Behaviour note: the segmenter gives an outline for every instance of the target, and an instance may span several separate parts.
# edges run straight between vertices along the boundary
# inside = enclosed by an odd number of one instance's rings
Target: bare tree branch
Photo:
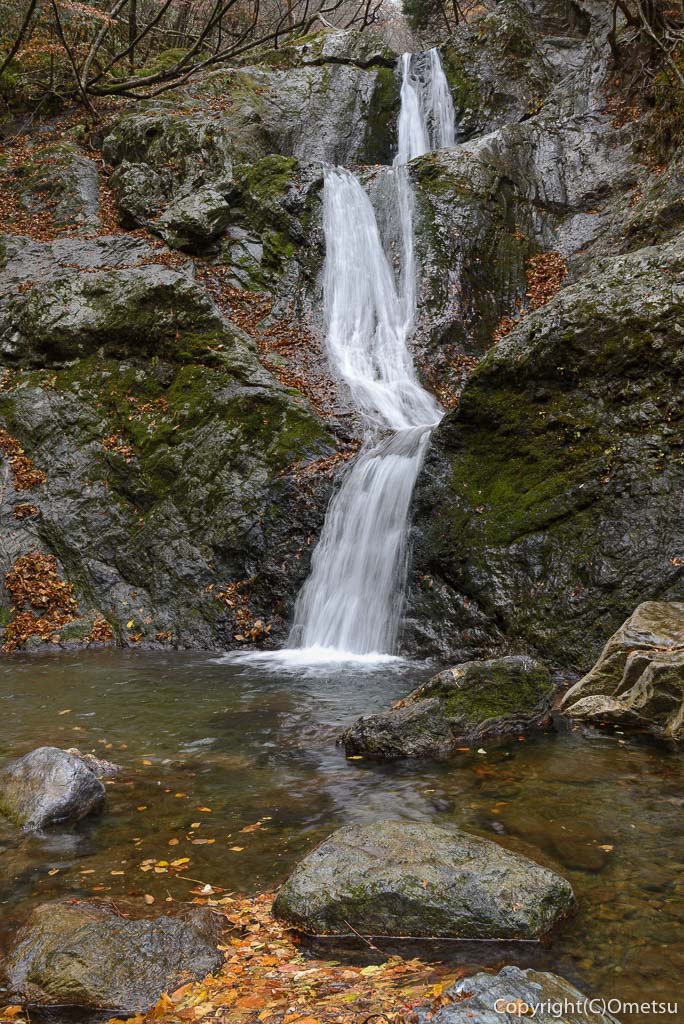
[[[0,75],[2,75],[20,49],[32,21],[34,13],[38,4],[39,0],[31,0],[28,7],[18,33],[8,53],[0,65]]]

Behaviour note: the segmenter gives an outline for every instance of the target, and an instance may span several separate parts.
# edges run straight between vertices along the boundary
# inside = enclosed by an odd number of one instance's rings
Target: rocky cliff
[[[238,67],[201,76],[170,99],[107,112],[104,126],[90,132],[73,116],[20,140],[3,164],[2,198],[9,217],[0,246],[0,529],[0,616],[7,651],[50,643],[106,643],[220,648],[282,641],[322,520],[335,472],[354,449],[355,424],[321,354],[321,162],[373,165],[392,161],[398,101],[396,54],[371,34],[323,32]],[[649,148],[653,113],[632,107],[615,81],[604,5],[592,0],[503,0],[485,7],[441,47],[459,121],[458,145],[412,162],[421,286],[414,352],[424,380],[451,410],[434,435],[416,496],[413,570],[404,643],[406,650],[464,658],[523,650],[574,668],[587,668],[601,644],[640,600],[681,598],[684,524],[681,386],[682,152],[656,158]]]

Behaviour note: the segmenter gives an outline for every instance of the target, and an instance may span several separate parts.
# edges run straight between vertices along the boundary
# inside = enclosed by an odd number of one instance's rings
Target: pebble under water
[[[226,663],[211,655],[103,651],[14,658],[0,667],[1,756],[8,759],[45,744],[90,751],[121,764],[123,772],[109,784],[105,814],[68,832],[28,837],[0,817],[0,938],[4,938],[33,903],[60,896],[154,897],[155,909],[189,898],[198,881],[246,895],[275,887],[299,858],[335,828],[347,822],[386,818],[420,820],[466,828],[556,869],[573,883],[580,909],[548,946],[441,943],[423,943],[418,955],[486,968],[512,962],[550,969],[576,983],[586,994],[628,1000],[676,1001],[684,971],[683,909],[684,867],[683,767],[681,759],[666,749],[617,733],[562,731],[461,752],[448,761],[376,763],[346,759],[335,738],[355,717],[387,706],[433,673],[436,667],[396,662],[365,671],[352,667],[305,672]],[[151,862],[190,859],[174,874]],[[352,948],[340,955],[363,956],[369,951]],[[622,1014],[623,1021],[652,1019]]]

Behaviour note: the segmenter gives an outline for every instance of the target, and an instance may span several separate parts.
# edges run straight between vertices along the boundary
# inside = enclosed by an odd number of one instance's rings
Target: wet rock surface
[[[85,901],[65,900],[42,904],[36,908],[14,937],[11,950],[2,966],[9,990],[31,1003],[89,1007],[104,1007],[132,1012],[144,1011],[158,1000],[160,993],[172,990],[184,981],[204,976],[217,968],[223,959],[217,948],[218,934],[210,912],[197,910],[183,917],[160,917],[153,919],[134,919],[123,916],[108,905]]]
[[[183,257],[171,265],[155,262],[166,253],[136,239],[119,236],[89,240],[65,239],[43,244],[23,238],[6,238],[0,297],[0,344],[8,370],[0,400],[3,427],[47,478],[27,493],[8,468],[0,498],[4,528],[0,541],[0,570],[3,576],[28,551],[59,549],[59,576],[74,583],[78,609],[66,631],[57,632],[67,644],[107,638],[107,633],[92,631],[97,616],[109,623],[109,641],[207,647],[232,645],[236,634],[259,620],[263,637],[267,622],[283,616],[286,590],[294,597],[305,570],[306,537],[320,528],[330,481],[294,482],[296,467],[333,453],[336,444],[302,395],[281,385],[261,364],[254,341],[223,315]],[[268,560],[270,579],[260,597],[252,581],[260,561]],[[31,515],[18,519],[13,511],[30,500]],[[0,599],[7,622],[11,596],[4,590]],[[230,583],[241,584],[238,593],[220,597]],[[285,494],[293,495],[302,515],[295,514]]]
[[[105,800],[105,789],[92,768],[80,757],[55,747],[41,747],[0,769],[0,812],[28,832],[51,827],[64,827],[102,810]]]
[[[554,690],[547,667],[529,658],[510,657],[486,661],[465,663],[441,672],[386,712],[357,720],[340,738],[348,755],[366,755],[379,758],[440,756],[448,754],[459,741],[479,741],[488,736],[516,735],[541,726],[547,720]]]
[[[646,602],[640,606],[609,640],[595,666],[567,692],[562,706],[572,718],[622,724],[676,740],[684,739],[684,603]]]
[[[681,594],[681,566],[677,556],[684,530],[682,491],[680,347],[677,324],[682,317],[684,250],[681,238],[665,244],[598,260],[591,275],[571,285],[527,318],[489,352],[466,385],[456,410],[448,414],[435,432],[416,495],[414,584],[409,615],[412,644],[460,660],[500,650],[502,645],[525,642],[528,650],[586,672],[610,634],[644,594],[675,601]]]
[[[404,935],[452,937],[466,939],[540,939],[572,911],[574,899],[570,884],[560,876],[485,839],[456,830],[447,830],[434,825],[403,822],[382,821],[364,825],[350,825],[339,829],[301,862],[278,892],[274,905],[274,915],[310,934],[347,934],[354,930],[366,935]]]
[[[592,1005],[589,998],[564,979],[554,974],[506,965],[496,975],[484,972],[463,979],[445,993],[453,998],[454,1003],[443,1007],[429,1017],[419,1008],[417,1012],[420,1024],[426,1024],[428,1019],[436,1024],[467,1024],[475,1018],[479,1024],[498,1024],[516,1021],[534,1011],[534,1019],[544,1024],[618,1024],[617,1018],[600,1010],[600,1000],[596,1000],[596,1009]]]

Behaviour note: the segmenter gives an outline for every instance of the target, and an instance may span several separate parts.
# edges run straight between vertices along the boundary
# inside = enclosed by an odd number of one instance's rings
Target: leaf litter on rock
[[[219,971],[198,982],[187,982],[171,993],[164,993],[154,1007],[129,1019],[129,1024],[177,1024],[201,1021],[221,1021],[239,1024],[357,1024],[377,1018],[387,1024],[411,1024],[415,1006],[429,1004],[435,1009],[451,1000],[444,992],[463,972],[415,959],[388,955],[383,962],[364,965],[344,964],[337,960],[313,958],[302,949],[298,936],[271,916],[272,895],[212,898],[209,892],[221,891],[207,883],[198,893],[207,892],[208,898],[196,895],[193,904],[207,905],[224,920],[229,932],[220,948],[225,954],[225,963]],[[117,1018],[108,1024],[121,1024]]]

